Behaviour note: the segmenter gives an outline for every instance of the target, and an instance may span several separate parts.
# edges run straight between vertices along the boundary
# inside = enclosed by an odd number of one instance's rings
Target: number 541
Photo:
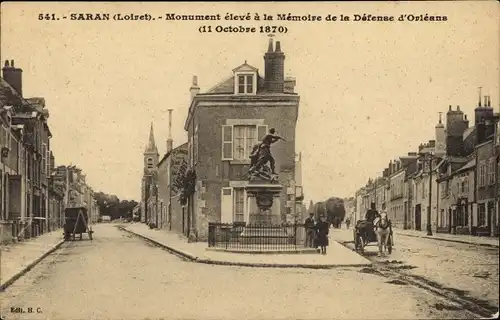
[[[38,19],[39,20],[56,20],[56,18],[55,14],[41,14],[43,13],[39,14]]]

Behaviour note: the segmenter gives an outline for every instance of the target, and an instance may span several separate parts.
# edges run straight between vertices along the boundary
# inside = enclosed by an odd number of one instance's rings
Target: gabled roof
[[[248,62],[246,60],[244,63],[237,67],[232,70],[234,72],[240,72],[245,71],[254,72],[258,72],[258,69],[246,63]]]

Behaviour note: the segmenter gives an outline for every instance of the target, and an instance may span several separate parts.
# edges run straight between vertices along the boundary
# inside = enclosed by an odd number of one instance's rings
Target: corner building
[[[249,221],[249,215],[257,212],[257,208],[246,195],[244,187],[249,183],[245,176],[250,166],[249,156],[253,146],[261,140],[270,128],[275,128],[278,134],[288,140],[275,143],[271,148],[276,164],[276,168],[283,191],[280,199],[272,209],[279,212],[283,222],[289,214],[293,214],[295,203],[287,194],[287,190],[294,185],[295,169],[295,135],[300,96],[294,92],[295,80],[284,76],[285,53],[281,51],[280,41],[273,43],[271,38],[267,51],[264,55],[265,72],[263,78],[257,68],[245,62],[231,71],[232,75],[205,93],[201,93],[195,76],[191,89],[191,102],[184,129],[188,132],[188,165],[195,170],[197,177],[195,194],[188,199],[187,211],[190,223],[189,237],[196,241],[203,241],[207,238],[209,222],[222,222]]]

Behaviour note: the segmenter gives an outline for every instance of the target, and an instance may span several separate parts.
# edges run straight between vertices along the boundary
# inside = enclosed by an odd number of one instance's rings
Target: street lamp
[[[428,202],[427,219],[427,233],[428,237],[433,235],[432,231],[431,222],[432,197],[432,162],[435,156],[433,152],[428,152],[430,153],[420,153],[419,155],[425,159],[423,160],[427,160],[429,164],[429,192],[428,196],[429,198]]]

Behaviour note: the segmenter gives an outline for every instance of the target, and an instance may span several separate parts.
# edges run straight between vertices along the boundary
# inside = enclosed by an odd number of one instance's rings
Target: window
[[[48,145],[47,144],[46,153],[46,160],[47,158],[46,164],[47,168],[46,169],[47,175],[50,176],[51,174],[51,164],[50,153]]]
[[[243,222],[244,220],[245,198],[244,193],[245,193],[243,188],[234,188],[234,211],[233,209],[234,214],[233,221],[236,222]]]
[[[198,161],[198,148],[199,144],[198,137],[198,125],[196,125],[194,134],[193,141],[194,146],[193,149],[193,153],[194,163],[196,164]]]
[[[8,140],[7,137],[7,131],[5,127],[2,126],[4,125],[0,125],[0,148],[4,146],[6,146]]]
[[[479,204],[478,207],[478,219],[477,226],[479,227],[486,226],[486,211],[485,204]]]
[[[490,159],[489,163],[488,178],[488,185],[493,185],[495,182],[495,164],[493,159]]]
[[[459,184],[459,190],[461,195],[464,195],[468,193],[468,183],[467,179],[462,179]]]
[[[10,149],[8,157],[8,163],[10,168],[17,172],[18,172],[19,168],[19,144],[17,140],[13,137],[11,137],[10,140]]]
[[[222,160],[233,160],[248,161],[254,145],[258,143],[267,133],[267,125],[222,125]]]
[[[238,93],[241,94],[249,94],[254,93],[254,75],[238,75],[237,80],[238,78]]]
[[[46,161],[47,163],[46,154],[46,145],[44,142],[42,145],[42,167],[41,169],[43,174],[47,173],[46,172]]]
[[[147,167],[148,169],[152,169],[153,167],[153,160],[152,158],[148,158],[147,161]]]
[[[480,186],[484,186],[486,183],[486,165],[483,163],[481,163],[479,167],[479,184]]]
[[[256,126],[234,126],[233,130],[234,134],[234,160],[247,160],[251,153],[253,146],[257,143],[256,134]]]
[[[229,125],[224,125],[222,128],[222,160],[232,160],[233,158],[233,126]]]

